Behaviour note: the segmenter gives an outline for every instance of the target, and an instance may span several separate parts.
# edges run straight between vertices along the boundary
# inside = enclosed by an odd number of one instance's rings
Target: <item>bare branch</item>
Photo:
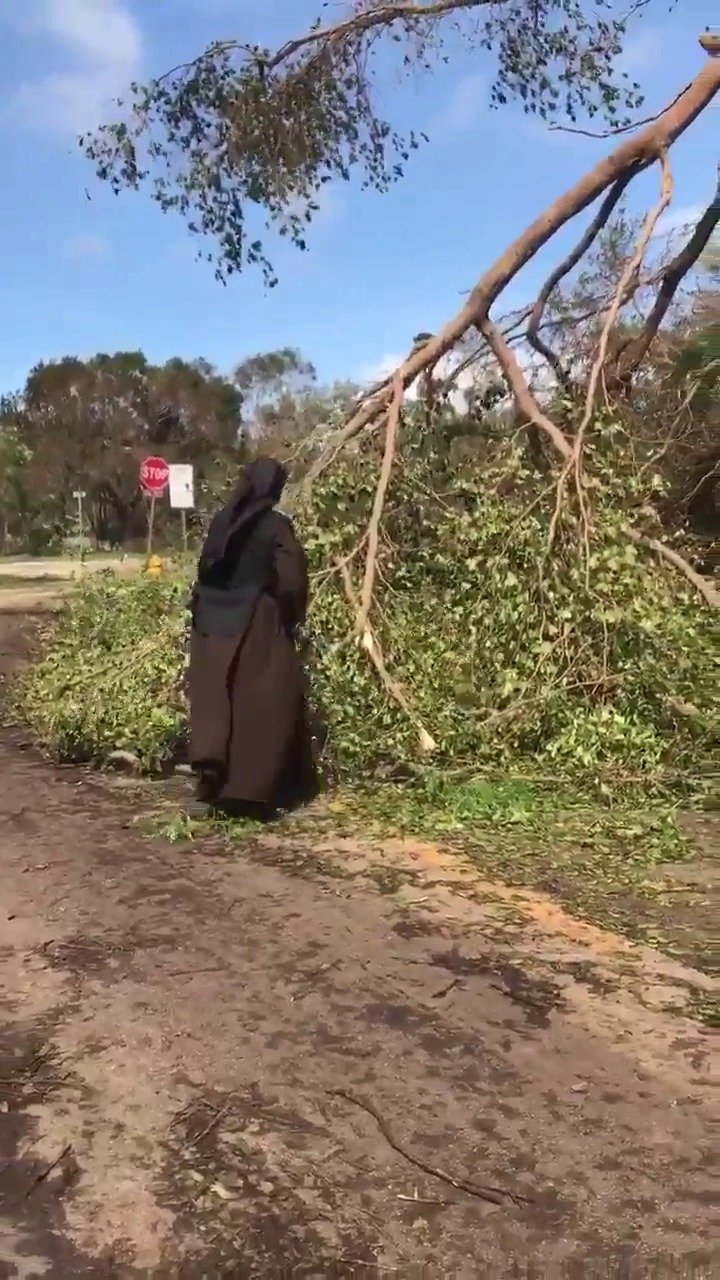
[[[558,452],[568,460],[572,455],[572,448],[564,435],[552,420],[544,414],[533,395],[515,355],[500,331],[488,317],[478,324],[479,330],[490,346],[498,361],[520,412],[532,423],[548,435]]]
[[[649,350],[683,280],[696,263],[707,246],[715,229],[720,221],[720,203],[714,201],[704,212],[687,243],[671,261],[663,272],[656,301],[640,333],[628,339],[616,355],[615,360],[618,376],[621,381],[627,381],[637,369]]]
[[[396,450],[396,445],[403,399],[403,386],[400,377],[396,376],[393,388],[393,399],[388,412],[384,455],[371,515],[368,527],[366,561],[360,603],[356,620],[356,631],[362,640],[365,634],[372,602],[378,551],[380,523]]]
[[[663,151],[660,160],[662,171],[662,186],[660,198],[657,204],[647,215],[644,221],[635,251],[625,266],[607,314],[598,345],[597,355],[592,367],[587,390],[585,410],[576,441],[576,449],[582,446],[582,438],[592,417],[599,381],[606,361],[610,335],[616,323],[628,285],[638,274],[654,231],[660,218],[671,202],[673,191],[673,180],[667,151]]]
[[[507,285],[557,230],[590,205],[604,191],[630,170],[637,173],[646,168],[683,133],[713,99],[720,88],[720,59],[707,62],[687,90],[653,124],[622,143],[544,211],[495,262],[476,284],[462,308],[433,338],[409,355],[396,371],[407,388],[422,372],[438,363],[472,325],[481,327],[495,301]],[[386,388],[363,404],[344,426],[331,447],[318,458],[308,472],[309,482],[323,471],[338,448],[373,422],[387,408],[392,396],[392,388]]]
[[[664,112],[677,103],[690,86],[686,85],[667,107],[656,113],[642,119],[601,131],[595,131],[576,126],[553,124],[548,125],[548,132],[560,132],[597,139],[604,139],[624,135],[635,130],[656,122]]]
[[[317,28],[300,37],[292,39],[280,48],[266,64],[266,69],[272,71],[309,46],[335,44],[350,36],[359,35],[378,27],[387,27],[399,22],[423,21],[444,17],[450,12],[486,7],[494,0],[433,0],[429,3],[419,4],[397,0],[363,12],[356,12],[340,22]]]
[[[697,573],[687,561],[678,553],[657,539],[644,535],[633,529],[627,529],[626,533],[630,540],[651,550],[684,575],[702,596],[711,608],[720,608],[720,592],[707,580]]]
[[[527,330],[527,340],[536,352],[545,358],[556,374],[560,383],[568,390],[572,390],[572,379],[555,351],[540,335],[541,324],[548,301],[559,284],[578,263],[594,242],[621,198],[635,171],[631,168],[613,184],[592,221],[575,247],[551,274],[541,289],[531,313]]]

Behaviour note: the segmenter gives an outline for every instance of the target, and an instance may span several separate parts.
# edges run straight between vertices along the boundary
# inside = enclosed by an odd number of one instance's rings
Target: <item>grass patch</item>
[[[61,588],[64,584],[64,580],[50,575],[43,575],[35,577],[24,577],[0,573],[0,590],[18,590],[29,591],[46,589]]]
[[[282,817],[270,830],[292,851],[291,861],[309,861],[317,872],[323,872],[323,860],[311,852],[320,840],[349,837],[379,848],[378,864],[367,873],[381,892],[393,894],[407,880],[402,868],[381,863],[382,841],[399,837],[429,841],[472,862],[481,878],[550,895],[577,917],[712,971],[714,958],[711,938],[700,916],[688,939],[687,920],[677,921],[677,884],[662,870],[695,857],[693,844],[676,822],[680,810],[649,800],[640,790],[613,804],[573,788],[544,782],[449,778],[429,774],[411,784],[384,784],[364,789],[339,788],[302,812]],[[193,819],[174,812],[154,819],[152,834],[173,843],[218,840],[230,850],[258,842],[269,832],[265,826],[247,821]],[[695,891],[681,905],[694,909],[699,897]],[[286,865],[281,848],[274,860]]]

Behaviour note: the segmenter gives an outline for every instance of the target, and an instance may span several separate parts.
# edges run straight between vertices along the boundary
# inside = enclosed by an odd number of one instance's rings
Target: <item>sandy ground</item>
[[[131,576],[139,572],[144,562],[142,557],[134,556],[120,558],[107,556],[95,556],[82,561],[68,557],[46,557],[0,559],[0,614],[24,615],[30,613],[37,615],[55,613],[65,597],[85,575],[111,571],[120,576]]]
[[[77,579],[88,574],[111,571],[118,573],[135,573],[143,562],[143,556],[93,556],[81,560],[77,557],[60,556],[54,557],[0,558],[0,578],[12,578],[27,582],[39,579],[68,580]]]
[[[690,990],[707,988],[708,978],[569,919],[545,901],[472,884],[470,871],[427,847],[394,845],[379,851],[343,841],[313,861],[270,840],[226,854],[219,847],[183,848],[144,838],[134,820],[147,797],[129,786],[42,764],[12,729],[0,733],[0,1277],[435,1276],[667,1276],[712,1274],[713,1217],[710,1035],[677,1011]],[[17,620],[0,625],[1,665],[11,668],[25,647]],[[372,873],[379,866],[412,866],[413,882],[381,894]]]

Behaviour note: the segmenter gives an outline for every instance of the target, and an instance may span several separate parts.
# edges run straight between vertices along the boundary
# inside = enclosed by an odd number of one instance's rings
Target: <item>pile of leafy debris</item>
[[[714,615],[697,600],[691,584],[624,535],[642,497],[631,472],[622,474],[623,442],[616,427],[596,430],[589,458],[594,527],[588,540],[573,509],[563,510],[550,548],[555,481],[532,466],[517,441],[494,450],[491,457],[459,458],[440,433],[418,430],[409,424],[395,464],[382,517],[371,622],[389,682],[384,683],[355,634],[354,623],[377,475],[376,444],[371,440],[337,461],[297,503],[296,520],[310,559],[313,593],[305,644],[314,702],[327,727],[326,760],[335,777],[397,777],[431,767],[467,775],[496,771],[561,776],[609,793],[632,783],[660,784],[702,771],[716,732]],[[20,710],[42,744],[59,758],[103,763],[116,750],[133,751],[147,771],[160,768],[175,752],[185,716],[182,688],[187,581],[157,582],[91,579],[66,605],[19,689]]]

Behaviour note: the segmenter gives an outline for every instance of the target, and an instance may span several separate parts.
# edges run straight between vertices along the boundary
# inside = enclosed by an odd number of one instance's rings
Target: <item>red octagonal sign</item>
[[[161,497],[169,485],[169,467],[166,461],[160,457],[152,456],[147,458],[141,463],[140,472],[140,485],[144,493],[151,497]]]

